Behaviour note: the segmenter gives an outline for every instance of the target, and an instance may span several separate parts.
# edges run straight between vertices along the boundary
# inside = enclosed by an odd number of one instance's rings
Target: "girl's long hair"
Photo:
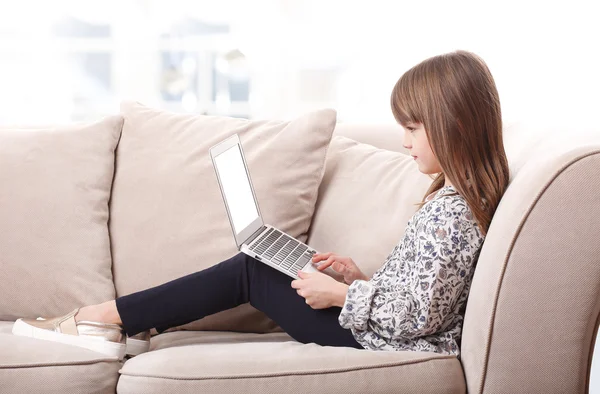
[[[417,204],[420,209],[426,202],[424,198],[443,187],[446,176],[460,195],[464,197],[483,235],[486,235],[494,213],[509,183],[509,169],[503,142],[501,111],[499,97],[494,80],[486,64],[479,56],[464,50],[456,51],[428,58],[405,72],[395,85],[391,95],[391,106],[395,119],[404,126],[411,122],[423,124],[432,150],[440,165],[442,172],[432,177],[433,181],[421,202]]]

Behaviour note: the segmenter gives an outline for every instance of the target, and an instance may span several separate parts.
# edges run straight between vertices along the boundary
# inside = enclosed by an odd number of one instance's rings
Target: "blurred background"
[[[289,118],[315,108],[334,107],[340,121],[368,123],[394,123],[389,104],[390,91],[401,74],[425,58],[457,49],[473,50],[487,62],[496,81],[506,122],[526,118],[546,121],[591,119],[600,102],[600,58],[598,44],[600,29],[592,2],[532,2],[431,1],[243,0],[139,0],[39,1],[1,1],[0,5],[0,124],[41,124],[95,119],[118,111],[120,100],[133,99],[152,106],[184,112],[227,115],[248,118]]]

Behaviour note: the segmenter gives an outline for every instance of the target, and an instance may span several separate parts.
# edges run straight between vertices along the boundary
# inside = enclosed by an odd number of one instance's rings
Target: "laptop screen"
[[[258,211],[252,193],[250,183],[242,157],[239,144],[237,144],[221,153],[214,158],[215,166],[219,176],[226,202],[229,208],[230,216],[233,223],[235,233],[238,234],[250,224],[258,218]]]

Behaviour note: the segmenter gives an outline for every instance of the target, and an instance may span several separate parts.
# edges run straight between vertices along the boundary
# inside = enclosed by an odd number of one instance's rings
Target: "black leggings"
[[[153,328],[160,332],[248,302],[255,308],[261,311],[278,324],[289,335],[297,341],[303,343],[314,343],[325,346],[342,346],[363,349],[353,336],[350,330],[339,326],[338,317],[341,311],[341,307],[332,307],[324,309],[312,309],[291,285],[292,278],[241,252],[226,260],[209,268],[176,279],[154,287],[117,298],[116,305],[122,321],[124,329],[128,336]]]

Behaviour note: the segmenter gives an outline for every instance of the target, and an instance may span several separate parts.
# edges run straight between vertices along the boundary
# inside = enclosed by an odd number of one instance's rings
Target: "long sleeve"
[[[412,266],[405,272],[397,268],[409,264],[390,264],[389,258],[377,279],[354,281],[349,287],[346,299],[339,317],[341,327],[354,329],[358,331],[372,331],[384,339],[404,338],[411,339],[436,333],[447,326],[470,276],[480,245],[480,238],[465,216],[465,211],[445,204],[441,201],[436,201],[424,217],[421,226],[416,226],[413,239],[414,250]],[[400,252],[390,257],[397,262],[404,257]]]

